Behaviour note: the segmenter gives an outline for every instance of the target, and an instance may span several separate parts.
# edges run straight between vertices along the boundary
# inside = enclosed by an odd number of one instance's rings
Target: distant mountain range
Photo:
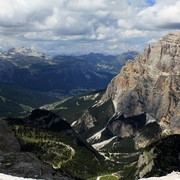
[[[0,115],[3,116],[22,115],[30,111],[34,108],[38,108],[40,106],[54,102],[65,97],[80,94],[98,89],[105,89],[110,81],[118,72],[128,59],[133,59],[137,53],[135,52],[130,52],[124,53],[118,56],[98,54],[92,53],[88,55],[74,56],[58,56],[52,57],[39,52],[24,48],[13,48],[5,52],[0,52]]]
[[[128,59],[132,59],[138,54],[135,52],[130,52],[124,53],[118,56],[109,55],[97,54],[92,53],[88,55],[76,56],[57,56],[53,57],[47,56],[39,52],[35,52],[30,49],[20,48],[13,48],[6,52],[0,52],[0,81],[9,83],[13,83],[22,87],[43,92],[54,92],[59,93],[63,95],[71,95],[97,89],[104,89],[113,77],[117,74],[119,70],[125,63]]]

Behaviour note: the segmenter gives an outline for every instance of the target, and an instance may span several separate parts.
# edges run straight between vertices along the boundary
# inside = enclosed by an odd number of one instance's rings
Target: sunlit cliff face
[[[144,52],[135,58],[134,62],[128,61],[125,67],[123,67],[119,75],[118,75],[111,81],[103,98],[102,101],[108,100],[109,98],[112,99],[116,112],[116,114],[120,114],[124,113],[126,117],[127,116],[132,116],[144,113],[148,113],[152,115],[162,126],[164,128],[170,127],[177,131],[177,128],[173,124],[179,117],[180,101],[179,103],[180,95],[179,91],[180,83],[180,32],[176,32],[178,33],[169,34],[161,39],[161,40],[145,49]]]

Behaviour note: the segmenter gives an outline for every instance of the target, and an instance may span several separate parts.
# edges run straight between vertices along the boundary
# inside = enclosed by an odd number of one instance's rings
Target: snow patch
[[[95,149],[99,151],[99,150],[108,144],[118,136],[115,136],[107,140],[103,141],[99,143],[98,143],[92,145]]]
[[[95,100],[99,95],[99,93],[96,93],[94,96],[93,100]]]
[[[32,179],[32,178],[15,177],[16,176],[6,175],[6,174],[0,173],[0,180],[38,180],[38,179]],[[40,180],[40,179],[39,179]],[[42,180],[42,179],[41,180]]]
[[[71,124],[71,128],[72,127],[77,123],[77,120],[75,121]]]
[[[99,93],[95,93],[97,94],[84,96],[83,95],[82,99],[86,100],[84,101],[90,100],[88,99],[95,100],[99,95]],[[81,98],[80,98],[80,99],[81,99]]]
[[[99,140],[101,137],[102,132],[106,129],[104,127],[103,129],[99,131],[95,134],[86,140],[89,142],[96,140]]]
[[[100,153],[103,157],[104,155],[105,160],[112,160],[104,154],[106,154],[107,153],[99,152],[99,155]]]
[[[116,92],[115,96],[112,100],[114,106],[115,112],[118,112],[118,107],[119,99],[122,95],[124,91],[120,88],[116,91]]]
[[[118,104],[117,100],[112,100],[114,106],[115,112],[117,110],[117,106]]]
[[[146,125],[153,122],[156,122],[156,119],[149,114],[147,112],[146,117]]]
[[[160,177],[156,177],[144,178],[138,180],[180,180],[180,172],[172,172],[172,173],[165,176]]]

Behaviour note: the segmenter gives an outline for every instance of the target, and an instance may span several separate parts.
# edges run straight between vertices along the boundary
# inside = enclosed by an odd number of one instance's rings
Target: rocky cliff
[[[147,122],[152,119],[158,122],[163,130],[167,133],[173,134],[180,133],[180,65],[180,32],[176,32],[167,35],[160,40],[156,43],[152,45],[145,49],[143,53],[136,57],[134,61],[128,61],[119,74],[112,80],[107,89],[102,99],[101,103],[103,103],[110,99],[112,100],[115,110],[115,118],[123,114],[126,117],[130,117],[139,115],[145,113]]]

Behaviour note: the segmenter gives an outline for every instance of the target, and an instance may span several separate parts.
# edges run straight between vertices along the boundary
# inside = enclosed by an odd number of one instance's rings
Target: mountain
[[[122,164],[121,170],[119,169],[118,174],[126,179],[133,179],[154,174],[154,170],[158,170],[157,175],[158,177],[170,172],[166,170],[180,170],[178,165],[179,161],[178,157],[179,151],[179,147],[178,142],[180,126],[180,95],[179,91],[180,83],[180,66],[179,62],[180,56],[180,32],[172,33],[165,36],[157,42],[145,49],[143,53],[137,56],[134,61],[127,61],[125,66],[121,70],[119,74],[110,82],[104,94],[95,94],[86,98],[82,96],[76,99],[69,99],[58,104],[65,110],[59,111],[57,106],[52,106],[52,111],[53,109],[58,113],[63,113],[67,117],[67,121],[71,122],[73,127],[78,134],[85,139],[99,152],[103,154],[112,161]],[[73,120],[68,118],[65,112],[73,112],[73,104],[77,106],[83,100],[92,103],[87,108],[81,109],[79,115]],[[161,144],[157,149],[168,159],[164,160],[170,164],[166,163],[167,169],[161,163],[161,157],[156,159],[157,154],[151,152],[157,147],[155,143]],[[165,143],[173,142],[174,146],[172,153],[175,158],[171,158],[170,151],[162,148]],[[137,162],[141,160],[141,156],[145,157],[141,168]],[[176,159],[176,165],[173,166],[174,159]],[[177,134],[177,139],[172,136]],[[142,155],[144,152],[147,156]],[[151,163],[157,161],[157,163]]]
[[[145,49],[143,53],[137,56],[134,61],[127,61],[125,65],[117,76],[112,79],[106,90],[92,92],[72,97],[47,105],[42,106],[41,109],[34,110],[30,115],[23,118],[6,118],[7,123],[12,129],[19,142],[21,148],[24,152],[29,151],[35,154],[39,159],[55,169],[57,173],[70,177],[85,179],[116,179],[133,180],[145,177],[156,176],[162,176],[174,171],[180,171],[180,158],[179,160],[180,148],[179,142],[180,138],[180,126],[179,122],[180,118],[180,66],[179,62],[180,56],[180,32],[175,32],[165,36],[156,43]],[[60,62],[65,63],[64,67],[67,69],[65,62],[69,61],[72,68],[75,59],[69,56],[67,61],[62,56],[58,56],[51,59],[46,60],[48,64],[53,62],[57,65]],[[86,68],[87,56],[76,58],[84,63],[82,70]],[[108,74],[110,69],[105,68]],[[102,57],[98,53],[96,57]]]
[[[124,66],[128,59],[129,60],[133,60],[138,54],[137,52],[133,51],[127,51],[129,52],[125,52],[119,55],[106,55],[98,53],[91,53],[87,55],[82,55],[78,57],[81,58],[85,60],[93,63],[96,67],[99,70],[107,72],[114,74],[118,74],[120,69]]]
[[[72,122],[74,125],[74,121],[78,119],[83,115],[84,111],[85,111],[89,108],[102,97],[102,94],[106,91],[104,90],[98,90],[100,91],[96,91],[88,93],[82,95],[74,96],[61,100],[63,101],[58,101],[54,103],[47,105],[41,107],[41,108],[49,110],[61,116],[62,117],[71,124]]]
[[[13,84],[6,83],[0,82],[0,116],[22,116],[26,114],[27,113],[29,113],[33,110],[31,109],[37,108],[45,104],[50,104],[60,99],[48,94],[35,91],[20,87]]]
[[[180,82],[180,78],[179,52],[179,32],[174,34],[170,34],[164,37],[159,41],[146,49],[143,53],[136,57],[134,61],[128,61],[121,71],[109,84],[106,91],[100,100],[89,109],[90,114],[95,118],[96,124],[99,122],[98,115],[92,115],[96,111],[102,114],[102,108],[106,103],[111,109],[111,113],[107,114],[111,117],[101,126],[105,126],[111,132],[113,136],[122,136],[124,127],[129,132],[128,136],[135,134],[135,131],[138,124],[144,126],[148,122],[155,121],[160,125],[164,133],[179,133],[179,102],[180,96],[179,92]],[[138,122],[134,121],[129,119],[134,117]],[[136,124],[131,125],[132,121]]]
[[[39,160],[33,153],[27,152],[23,152],[18,141],[14,135],[11,129],[8,125],[7,122],[1,119],[0,122],[0,172],[3,173],[15,176],[38,179],[41,178],[49,180],[56,179],[60,179],[69,180],[74,178],[72,178],[62,174],[61,172],[57,172],[44,163]]]
[[[84,179],[90,178],[100,173],[108,172],[109,166],[112,166],[112,163],[104,161],[104,157],[102,156],[96,151],[86,142],[77,135],[68,122],[67,122],[62,119],[57,115],[53,113],[43,109],[34,109],[30,115],[23,118],[6,118],[4,119],[12,129],[15,135],[19,142],[18,148],[21,148],[22,153],[32,153],[36,155],[39,159],[52,168],[56,170],[57,174],[62,173],[71,177],[77,178]],[[0,172],[6,173],[9,172],[4,170]],[[10,143],[7,139],[6,144]],[[17,173],[16,169],[13,170]],[[15,144],[17,141],[15,139]],[[29,172],[30,177],[31,172]]]
[[[97,89],[104,89],[113,77],[118,73],[117,68],[122,67],[129,56],[132,60],[137,53],[125,53],[121,56],[114,56],[110,55],[108,58],[104,55],[98,54],[83,56],[59,56],[51,57],[39,52],[33,51],[32,49],[18,48],[13,48],[6,52],[0,52],[0,81],[4,82],[13,83],[19,86],[30,89],[43,92],[49,92],[58,93],[64,96],[75,95],[80,93]]]
[[[32,49],[20,48],[13,48],[6,52],[0,52],[0,89],[1,87],[0,96],[0,104],[1,108],[0,113],[1,116],[23,115],[27,112],[30,112],[33,108],[37,108],[40,106],[54,102],[61,98],[72,95],[82,93],[85,91],[90,91],[94,89],[98,89],[105,88],[114,74],[104,70],[97,67],[96,64],[104,59],[107,56],[100,54],[94,54],[93,58],[89,54],[86,59],[85,57],[61,56],[51,57],[39,52],[33,51]],[[113,59],[117,57],[111,55],[108,59],[109,63],[116,60]],[[120,60],[119,63],[123,63]]]
[[[128,61],[125,67],[121,71],[121,73],[112,80],[107,89],[102,99],[102,104],[110,99],[112,100],[115,111],[114,117],[117,117],[122,114],[126,117],[130,117],[139,115],[145,113],[147,118],[146,117],[146,121],[153,120],[159,123],[164,132],[173,134],[174,133],[179,133],[180,126],[179,122],[180,116],[179,117],[180,105],[180,95],[179,91],[180,83],[180,70],[179,57],[180,51],[179,47],[180,41],[180,33],[178,32],[173,34],[169,34],[156,43],[150,46],[140,55],[136,57],[135,61]],[[113,121],[115,123],[119,121]]]

